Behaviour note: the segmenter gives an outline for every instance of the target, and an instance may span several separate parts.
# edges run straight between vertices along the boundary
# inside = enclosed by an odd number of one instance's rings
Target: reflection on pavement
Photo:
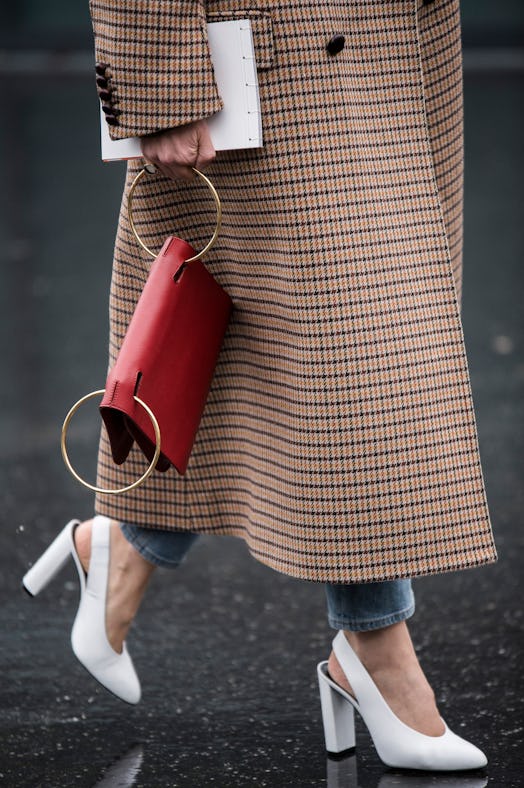
[[[484,775],[448,774],[392,771],[383,773],[375,783],[369,775],[364,775],[365,769],[362,769],[361,785],[369,786],[373,785],[378,788],[484,788],[488,783],[488,778]],[[345,757],[336,758],[328,757],[326,765],[327,788],[359,788],[356,753],[352,752]]]
[[[457,774],[439,774],[434,772],[425,774],[421,773],[406,774],[398,773],[387,773],[381,776],[377,788],[430,788],[430,786],[437,788],[485,788],[489,779],[485,776],[476,776]]]
[[[353,752],[345,757],[337,758],[327,757],[326,770],[327,784],[328,788],[358,788],[357,775],[356,753]]]
[[[143,745],[136,745],[110,767],[96,784],[93,788],[127,788],[134,785],[136,779],[139,775],[143,759]]]

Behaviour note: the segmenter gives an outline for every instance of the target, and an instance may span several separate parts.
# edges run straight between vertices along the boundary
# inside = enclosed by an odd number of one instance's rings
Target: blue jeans
[[[354,584],[325,584],[327,604],[328,623],[332,628],[356,631],[364,631],[382,628],[406,619],[413,615],[415,606],[410,579],[400,579],[390,581]],[[175,568],[180,565],[198,537],[197,533],[185,531],[150,529],[127,523],[120,523],[120,527],[125,537],[146,560],[157,566]]]

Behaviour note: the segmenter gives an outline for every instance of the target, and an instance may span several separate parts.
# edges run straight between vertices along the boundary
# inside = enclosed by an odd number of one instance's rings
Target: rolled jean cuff
[[[198,534],[188,531],[171,531],[147,528],[124,522],[119,522],[120,529],[126,539],[144,559],[155,566],[172,569],[178,567],[183,562],[193,543],[198,538]]]
[[[326,591],[328,607],[327,614],[328,622],[331,627],[338,630],[343,629],[350,631],[369,631],[383,628],[405,620],[411,617],[415,611],[415,600],[410,579],[349,585],[326,584]]]

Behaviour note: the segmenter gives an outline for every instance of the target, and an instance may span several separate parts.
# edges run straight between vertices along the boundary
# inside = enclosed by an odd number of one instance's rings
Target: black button
[[[97,62],[95,66],[95,70],[97,74],[101,76],[105,76],[106,71],[109,67],[107,63],[101,62]]]
[[[338,53],[344,48],[345,42],[345,36],[341,34],[336,34],[331,38],[326,47],[328,51],[332,56]]]

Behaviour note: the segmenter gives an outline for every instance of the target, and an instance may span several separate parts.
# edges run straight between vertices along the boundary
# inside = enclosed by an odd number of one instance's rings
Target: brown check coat
[[[97,59],[107,65],[106,109],[120,113],[110,130],[113,138],[145,134],[209,116],[221,108],[207,45],[205,21],[250,17],[253,23],[265,142],[263,149],[220,152],[206,171],[222,196],[224,217],[220,238],[205,260],[209,269],[233,297],[234,309],[186,476],[156,473],[137,491],[120,497],[98,496],[97,512],[149,527],[234,535],[244,538],[254,557],[277,570],[299,578],[328,582],[361,582],[435,573],[491,562],[495,557],[478,449],[476,427],[460,317],[463,158],[461,46],[458,0],[273,0],[181,0],[91,0]],[[172,231],[201,249],[214,229],[214,208],[204,184],[169,181],[158,174],[141,185],[137,203],[138,228],[148,245],[157,249]],[[136,244],[122,210],[117,234],[111,295],[110,362],[114,360],[151,262]],[[99,483],[110,487],[130,483],[145,467],[136,452],[122,468],[114,466],[103,434],[99,459]],[[331,55],[325,45],[338,33],[346,37],[344,49]],[[127,189],[139,163],[129,165]]]

